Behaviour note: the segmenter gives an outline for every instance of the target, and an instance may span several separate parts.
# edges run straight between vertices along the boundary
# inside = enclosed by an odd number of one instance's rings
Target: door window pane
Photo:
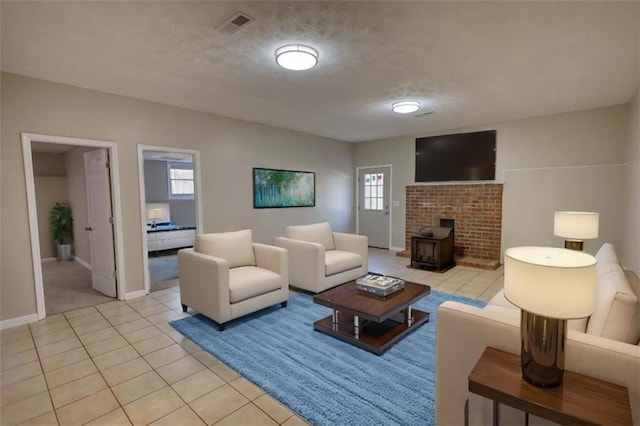
[[[384,174],[372,174],[366,173],[364,176],[364,191],[363,189],[364,207],[365,210],[383,210],[384,202]]]

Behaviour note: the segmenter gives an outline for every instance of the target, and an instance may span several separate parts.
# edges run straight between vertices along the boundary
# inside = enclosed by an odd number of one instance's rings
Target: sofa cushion
[[[357,268],[362,266],[362,257],[355,253],[338,250],[325,251],[325,272],[326,276],[332,275]]]
[[[637,303],[633,318],[632,317],[631,326],[627,340],[633,342],[634,336],[640,344],[640,279],[633,271],[629,270],[625,270],[625,274],[628,281],[637,298]]]
[[[636,343],[639,337],[637,324],[633,324],[635,318],[637,322],[638,298],[631,287],[621,266],[615,263],[609,263],[607,272],[597,277],[596,284],[596,297],[594,309],[587,326],[587,333],[627,343]]]
[[[616,265],[619,265],[619,261],[613,245],[609,243],[604,243],[595,255],[597,263],[596,264],[596,274],[597,278],[598,278],[614,270]]]
[[[619,263],[613,244],[608,243],[604,243],[597,252],[595,256],[598,264]]]
[[[287,238],[317,243],[322,244],[325,248],[325,250],[334,250],[335,247],[331,225],[327,222],[326,222],[316,224],[295,226],[288,226],[286,229],[286,234]]]
[[[196,238],[194,249],[197,252],[211,256],[218,257],[227,260],[229,268],[233,268],[243,266],[255,266],[256,264],[252,241],[252,230],[242,230],[233,232],[200,234]]]
[[[280,289],[282,284],[282,277],[274,272],[262,268],[251,266],[243,266],[229,270],[229,281],[230,303],[236,303],[245,300]]]
[[[516,317],[520,322],[520,309],[507,300],[504,296],[504,291],[502,288],[488,303],[484,309],[505,313],[508,316],[512,318]],[[567,322],[567,329],[585,333],[588,323],[588,318],[582,318],[578,319],[572,319]]]

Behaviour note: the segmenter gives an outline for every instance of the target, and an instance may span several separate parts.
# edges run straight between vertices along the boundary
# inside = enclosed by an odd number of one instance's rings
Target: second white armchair
[[[287,227],[285,233],[286,237],[275,237],[275,245],[287,249],[289,262],[289,283],[293,286],[316,293],[320,292],[338,285],[358,278],[368,273],[368,240],[366,236],[344,233],[333,232],[329,223],[325,222],[311,225],[291,226]]]

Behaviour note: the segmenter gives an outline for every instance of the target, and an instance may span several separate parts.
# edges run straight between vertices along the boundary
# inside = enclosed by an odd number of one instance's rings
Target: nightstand
[[[541,388],[532,385],[522,379],[520,357],[491,347],[487,347],[470,374],[468,380],[468,387],[470,392],[493,400],[494,414],[494,424],[497,424],[498,404],[504,404],[533,415],[561,424],[578,424],[629,425],[633,424],[628,391],[626,387],[613,384],[576,373],[565,371],[562,385],[554,388]]]

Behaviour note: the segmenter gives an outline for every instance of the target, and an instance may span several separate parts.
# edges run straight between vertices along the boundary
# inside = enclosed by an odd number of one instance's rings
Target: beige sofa
[[[289,296],[288,276],[288,255],[285,249],[253,242],[251,229],[233,232],[202,234],[197,236],[194,249],[183,249],[178,252],[181,303],[184,311],[189,307],[216,321],[221,332],[228,321],[279,303],[285,308]]]
[[[287,249],[289,256],[289,276],[290,284],[295,287],[317,293],[368,274],[368,240],[366,236],[333,232],[329,223],[325,222],[311,225],[291,226],[287,227],[285,233],[286,237],[275,237],[275,245]]]
[[[597,264],[596,302],[594,312],[586,321],[570,321],[566,350],[565,369],[628,387],[634,424],[640,424],[640,336],[640,305],[637,298],[640,293],[640,279],[630,271],[624,271],[618,262],[613,246],[606,243],[596,254]],[[436,368],[436,421],[438,425],[461,425],[465,423],[465,405],[468,401],[468,424],[492,424],[492,405],[490,401],[468,392],[468,375],[486,347],[490,346],[514,354],[520,354],[520,311],[499,292],[483,309],[455,302],[445,302],[437,310]],[[500,424],[524,424],[524,414],[508,407],[500,406]],[[541,419],[532,418],[530,424],[549,424]]]

